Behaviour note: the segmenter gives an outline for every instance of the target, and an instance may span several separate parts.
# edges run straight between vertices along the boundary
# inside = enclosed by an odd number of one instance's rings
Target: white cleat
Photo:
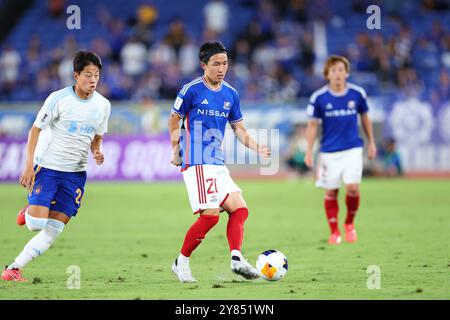
[[[242,257],[236,256],[232,256],[231,264],[231,268],[232,272],[233,272],[244,277],[245,278],[250,280],[259,278],[260,276],[259,272],[253,267]]]
[[[197,282],[195,278],[193,277],[190,269],[189,266],[184,266],[182,267],[178,265],[178,259],[176,259],[174,263],[172,265],[172,270],[177,277],[180,281],[180,282],[189,283]]]

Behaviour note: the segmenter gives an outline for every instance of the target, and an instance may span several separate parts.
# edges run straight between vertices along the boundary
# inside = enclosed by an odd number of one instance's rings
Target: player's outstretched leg
[[[54,242],[60,233],[64,230],[65,224],[59,220],[33,217],[26,213],[25,215],[27,227],[32,231],[39,231],[39,233],[30,240],[25,246],[22,252],[16,257],[15,261],[6,267],[1,276],[2,279],[8,281],[26,281],[22,275],[22,269],[32,260],[43,254]]]
[[[337,196],[338,194],[337,190],[333,191],[334,190],[327,190],[324,201],[324,205],[328,223],[330,228],[331,233],[329,238],[328,243],[332,245],[339,244],[341,243],[341,235],[338,226],[338,213],[339,209]]]
[[[227,224],[227,237],[229,244],[231,256],[231,268],[232,272],[242,276],[247,279],[256,279],[260,277],[259,272],[253,267],[248,262],[243,256],[241,252],[241,248],[243,240],[244,228],[244,224],[248,216],[248,210],[246,207],[242,207],[235,210],[229,214],[229,220]]]
[[[208,231],[212,229],[219,221],[219,214],[207,214],[201,213],[200,216],[194,224],[190,228],[186,234],[182,248],[178,257],[172,265],[172,270],[181,282],[196,282],[195,278],[192,275],[189,264],[190,257],[193,251],[199,246],[201,242],[205,237]]]

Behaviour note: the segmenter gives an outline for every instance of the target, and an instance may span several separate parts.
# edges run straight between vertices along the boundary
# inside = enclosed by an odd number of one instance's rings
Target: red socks
[[[186,234],[183,245],[181,250],[181,254],[186,257],[190,257],[191,254],[197,247],[205,237],[209,230],[213,228],[218,223],[219,219],[219,215],[201,215],[198,219],[190,228]],[[243,240],[244,228],[244,224],[248,216],[248,209],[244,207],[237,209],[230,214],[227,226],[227,234],[230,250],[241,250]]]
[[[201,215],[198,219],[190,228],[186,234],[183,245],[180,253],[189,258],[191,254],[201,242],[205,237],[208,231],[214,227],[219,221],[219,215]]]
[[[242,244],[244,231],[244,224],[248,216],[248,209],[244,207],[241,207],[232,212],[229,216],[227,227],[227,236],[229,244],[230,250],[236,250],[241,251]]]
[[[360,198],[359,194],[355,195],[351,195],[347,194],[346,197],[347,215],[345,223],[348,224],[352,224],[357,211],[359,207],[359,202]]]
[[[337,197],[334,197],[325,195],[324,205],[328,223],[330,227],[331,233],[334,233],[338,231],[338,219],[337,219],[339,208],[338,204]]]

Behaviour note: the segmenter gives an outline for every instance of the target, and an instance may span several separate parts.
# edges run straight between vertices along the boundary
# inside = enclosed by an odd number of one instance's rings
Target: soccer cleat
[[[29,206],[30,205],[26,205],[23,209],[21,209],[17,216],[17,224],[20,226],[25,224],[26,223],[25,218],[25,213]]]
[[[176,259],[172,265],[172,270],[180,281],[181,282],[188,283],[197,282],[195,278],[193,277],[190,269],[189,266],[186,266],[182,267],[178,265],[178,259]]]
[[[242,257],[236,256],[232,256],[231,264],[231,268],[232,272],[233,272],[244,277],[245,278],[250,280],[259,278],[260,276],[259,272],[253,267]]]
[[[2,273],[1,278],[6,281],[16,281],[21,282],[28,281],[24,278],[23,278],[21,270],[17,268],[7,269],[7,266],[4,271]]]
[[[340,231],[335,231],[337,232],[332,233],[329,238],[328,243],[328,244],[332,245],[336,245],[341,243],[341,236],[339,232]]]
[[[355,242],[357,241],[357,234],[353,223],[351,224],[344,224],[345,232],[345,238],[348,243]]]

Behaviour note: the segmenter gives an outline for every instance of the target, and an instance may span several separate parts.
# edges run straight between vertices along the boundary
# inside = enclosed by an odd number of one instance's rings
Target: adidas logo
[[[208,104],[208,102],[206,98],[200,103],[203,104]]]
[[[333,107],[331,103],[328,103],[326,106],[326,108],[327,110],[332,109],[333,109]]]

